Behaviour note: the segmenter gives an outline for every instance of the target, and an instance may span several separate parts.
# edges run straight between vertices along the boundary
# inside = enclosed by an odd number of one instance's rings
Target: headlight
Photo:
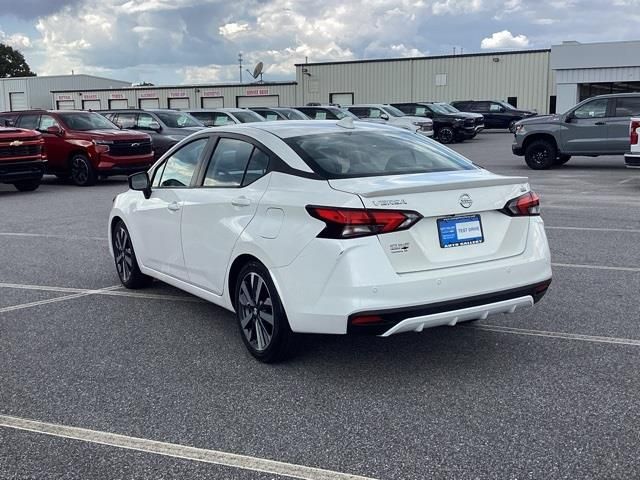
[[[112,145],[113,143],[113,141],[109,140],[94,139],[93,142],[96,145]]]
[[[115,142],[108,140],[94,139],[93,142],[94,143],[96,152],[101,153],[105,153],[109,152],[110,148],[110,146]]]
[[[515,131],[516,134],[521,134],[525,132],[525,125],[521,124],[516,124]]]

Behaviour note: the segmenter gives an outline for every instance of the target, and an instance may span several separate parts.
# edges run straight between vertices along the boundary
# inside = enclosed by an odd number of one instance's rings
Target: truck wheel
[[[509,123],[509,129],[510,133],[515,133],[516,129],[516,124],[518,120],[514,120]]]
[[[71,159],[71,178],[74,183],[79,186],[90,186],[95,184],[97,180],[97,176],[93,168],[89,159],[83,154],[75,154]]]
[[[26,180],[14,183],[14,187],[19,191],[24,192],[33,191],[37,189],[40,185],[41,181],[40,179],[36,180]]]
[[[563,165],[568,162],[571,158],[571,155],[561,154],[555,159],[554,164],[558,166]]]
[[[536,170],[542,170],[551,168],[552,167],[557,156],[557,149],[554,143],[548,140],[542,139],[531,141],[531,143],[525,148],[525,161],[530,168]]]
[[[448,127],[441,127],[437,133],[437,138],[440,143],[447,144],[453,143],[455,140],[455,133],[452,128]]]

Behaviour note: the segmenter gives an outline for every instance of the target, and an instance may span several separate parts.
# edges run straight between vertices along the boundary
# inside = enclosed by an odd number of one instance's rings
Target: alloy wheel
[[[446,144],[452,143],[454,139],[455,134],[454,133],[450,128],[442,128],[438,133],[438,139],[441,143]]]
[[[114,254],[117,271],[120,278],[123,283],[128,282],[131,276],[133,268],[133,250],[129,235],[126,229],[121,226],[115,233],[113,248],[114,246]]]
[[[72,161],[72,165],[71,172],[74,182],[80,185],[84,185],[88,181],[89,175],[89,168],[87,164],[83,159],[79,157],[75,157]]]
[[[272,340],[274,333],[274,312],[272,298],[265,280],[257,272],[249,272],[243,279],[240,285],[239,299],[240,321],[242,331],[250,345],[258,351],[263,351],[268,348]]]
[[[548,163],[549,153],[548,149],[543,147],[539,147],[533,152],[531,157],[534,163],[540,166],[544,166]]]

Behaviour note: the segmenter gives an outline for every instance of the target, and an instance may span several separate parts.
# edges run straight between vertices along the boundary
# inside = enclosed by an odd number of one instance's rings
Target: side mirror
[[[163,129],[162,128],[158,122],[154,121],[149,123],[148,129],[158,132],[159,132]]]
[[[574,116],[573,112],[569,112],[565,117],[564,119],[565,123],[571,123]]]
[[[151,185],[149,177],[147,172],[138,172],[128,177],[129,189],[137,191],[142,191],[146,199],[149,199],[151,195]]]
[[[380,118],[386,121],[388,121],[390,117],[389,116],[388,114],[384,113],[383,112],[380,116]]]
[[[53,126],[49,126],[46,130],[46,133],[59,136],[62,135],[63,131],[62,130],[59,126],[55,125],[51,125]]]

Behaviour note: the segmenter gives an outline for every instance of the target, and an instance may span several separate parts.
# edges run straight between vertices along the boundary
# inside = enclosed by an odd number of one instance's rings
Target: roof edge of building
[[[179,89],[202,88],[242,87],[249,88],[277,86],[298,85],[298,82],[294,81],[276,81],[272,82],[256,83],[251,84],[245,83],[236,83],[232,84],[228,83],[224,84],[191,84],[169,85],[141,86],[126,86],[114,88],[67,89],[65,90],[52,90],[51,93],[78,92],[76,91],[91,92],[117,90],[142,91],[147,90],[174,90]]]

